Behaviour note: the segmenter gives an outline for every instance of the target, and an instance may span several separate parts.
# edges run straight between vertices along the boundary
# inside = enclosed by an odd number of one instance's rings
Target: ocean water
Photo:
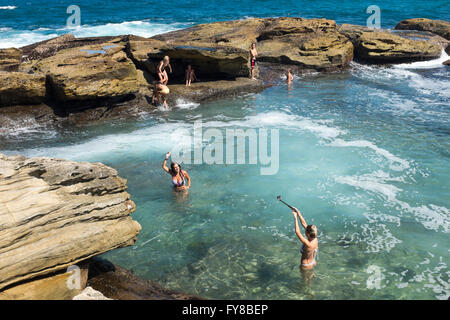
[[[168,0],[163,2],[154,0],[115,1],[67,0],[44,1],[30,0],[0,0],[0,47],[19,47],[67,33],[72,33],[78,37],[131,34],[147,37],[200,23],[256,17],[299,16],[306,18],[322,17],[336,20],[338,24],[345,23],[364,25],[371,14],[365,11],[371,5],[378,5],[381,11],[381,28],[393,28],[400,20],[418,17],[434,19],[450,19],[450,8],[448,0],[433,0],[432,2],[415,0],[392,1],[344,0],[338,2],[331,0],[310,1],[304,0],[251,0],[244,3],[239,0],[220,1],[216,0]],[[81,17],[80,26],[75,28],[68,27],[66,22],[73,12],[66,13],[70,5],[77,5],[80,9]]]
[[[134,246],[105,253],[106,258],[166,287],[210,298],[235,299],[447,299],[450,294],[450,161],[450,71],[440,63],[448,57],[444,52],[439,60],[383,67],[352,63],[350,69],[339,73],[296,76],[291,88],[281,78],[276,85],[258,94],[252,94],[200,104],[180,100],[167,111],[157,110],[138,119],[76,128],[41,125],[31,118],[0,129],[0,153],[59,157],[81,161],[100,161],[117,169],[120,175],[128,180],[129,192],[138,207],[133,216],[143,227]],[[366,2],[342,1],[339,8],[321,0],[314,6],[303,1],[279,3],[264,1],[249,2],[238,10],[235,2],[165,2],[167,6],[155,11],[151,1],[136,1],[136,6],[114,1],[114,10],[108,2],[79,1],[82,11],[83,26],[79,31],[97,35],[125,30],[153,34],[201,22],[256,16],[274,16],[300,12],[305,17],[325,16],[341,22],[364,24]],[[170,177],[160,169],[164,154],[177,146],[187,145],[197,120],[202,120],[203,129],[217,129],[224,134],[226,129],[279,129],[279,171],[274,175],[260,175],[261,164],[183,164],[192,178],[192,188],[185,197],[172,191]],[[60,1],[45,10],[54,20],[35,14],[27,21],[22,12],[33,12],[24,1],[0,2],[0,14],[10,18],[0,20],[0,28],[11,28],[9,37],[2,32],[0,43],[30,41],[42,33],[63,33],[64,13],[59,12],[70,2]],[[317,224],[319,231],[319,256],[312,280],[305,279],[299,269],[300,255],[292,213],[275,199],[280,193],[287,202],[300,208],[308,223]],[[430,3],[406,1],[390,3],[382,11],[382,25],[392,27],[401,19],[419,16],[444,19],[450,17],[445,1]],[[213,144],[206,139],[198,147],[204,150]],[[2,9],[2,5],[17,7],[13,9]]]

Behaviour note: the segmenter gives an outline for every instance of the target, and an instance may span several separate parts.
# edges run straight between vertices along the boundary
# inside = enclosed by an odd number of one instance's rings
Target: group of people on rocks
[[[169,80],[167,70],[168,68],[170,73],[172,73],[172,68],[169,56],[165,56],[159,63],[157,67],[157,72],[159,80],[155,81],[154,83],[152,99],[152,104],[158,103],[162,103],[165,108],[169,108],[168,107],[166,99],[170,91],[167,85]],[[250,77],[252,80],[256,80],[255,75],[256,61],[258,54],[256,48],[256,44],[254,41],[251,45],[249,52],[250,58],[250,70],[251,68]],[[199,81],[192,66],[188,65],[185,71],[185,82],[186,86],[191,86],[191,83],[195,81]],[[288,68],[286,74],[286,81],[289,85],[293,79],[292,70]]]
[[[162,103],[165,108],[169,108],[168,107],[166,99],[170,91],[167,85],[169,80],[167,70],[168,68],[170,73],[172,73],[172,68],[169,56],[165,56],[159,63],[157,67],[157,72],[159,80],[155,81],[154,83],[152,99],[152,104],[155,104],[155,102]],[[192,81],[198,81],[194,70],[190,64],[185,71],[186,86],[191,86]]]

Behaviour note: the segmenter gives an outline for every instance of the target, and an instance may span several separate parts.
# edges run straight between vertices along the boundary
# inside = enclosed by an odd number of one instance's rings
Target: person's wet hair
[[[313,239],[317,237],[318,231],[317,227],[314,225],[309,225],[306,227],[306,231],[307,235],[308,235]]]
[[[178,163],[174,162],[172,162],[170,166],[171,166],[171,170],[174,174],[176,172],[175,169],[175,165],[177,165],[179,169],[179,172],[181,172],[181,167]]]

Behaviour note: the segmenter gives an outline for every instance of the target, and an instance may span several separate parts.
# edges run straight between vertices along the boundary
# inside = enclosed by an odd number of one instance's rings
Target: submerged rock
[[[18,71],[18,68],[21,62],[22,56],[22,50],[15,48],[8,48],[6,49],[0,49],[0,71]]]
[[[46,95],[45,76],[18,72],[0,72],[0,107],[4,106],[24,104],[38,104],[44,101]]]
[[[187,294],[164,288],[152,281],[139,278],[130,271],[113,264],[106,260],[98,258],[94,258],[90,264],[89,271],[89,277],[87,285],[100,292],[106,297],[117,300],[198,300],[203,298],[193,295]]]
[[[395,30],[413,30],[428,31],[437,34],[450,41],[450,21],[440,20],[434,20],[423,18],[415,18],[413,19],[408,19],[401,21],[396,25]]]
[[[75,162],[66,160],[42,157],[38,158],[26,158],[22,156],[8,156],[0,155],[0,290],[18,283],[57,272],[81,261],[116,248],[132,245],[136,240],[137,235],[141,228],[139,224],[131,219],[130,214],[136,209],[127,191],[126,181],[118,176],[117,171],[100,163]]]

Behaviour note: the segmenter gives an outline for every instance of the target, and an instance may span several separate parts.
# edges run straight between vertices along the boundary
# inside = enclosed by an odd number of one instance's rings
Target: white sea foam
[[[13,47],[17,48],[28,45],[34,43],[54,38],[60,35],[56,33],[45,34],[41,32],[33,31],[17,31],[10,29],[0,34],[0,48],[8,48]]]
[[[16,6],[0,6],[0,10],[13,10],[17,8]]]
[[[372,192],[378,194],[380,194],[384,197],[389,201],[395,201],[398,193],[402,191],[401,189],[393,185],[386,183],[386,182],[398,180],[396,178],[392,178],[389,174],[382,171],[377,171],[369,174],[358,175],[352,176],[339,176],[335,178],[336,182],[349,185],[357,188]]]
[[[155,35],[180,29],[189,26],[185,23],[170,23],[172,24],[157,23],[149,21],[127,21],[120,23],[109,23],[107,24],[94,26],[90,25],[84,25],[73,28],[69,28],[65,27],[56,29],[40,28],[33,30],[16,30],[12,29],[4,30],[0,36],[0,48],[16,47],[20,47],[41,41],[53,38],[66,33],[71,33],[78,37],[110,36],[114,36],[128,34],[132,34],[144,37],[150,37]]]
[[[450,59],[450,58],[447,53],[443,49],[441,55],[438,59],[437,59],[426,61],[421,61],[409,63],[398,64],[394,66],[394,68],[403,69],[425,69],[440,68],[445,67],[442,63],[449,59]]]
[[[373,172],[375,173],[351,176],[340,176],[335,178],[336,182],[349,185],[359,189],[380,195],[389,203],[393,206],[397,207],[405,213],[412,214],[417,222],[421,223],[426,229],[437,231],[441,230],[447,234],[450,230],[450,211],[446,208],[432,204],[415,207],[397,198],[397,195],[403,190],[389,182],[404,182],[402,177],[397,178],[392,177],[387,173],[380,171]]]
[[[410,167],[409,162],[394,155],[388,151],[375,145],[375,144],[369,141],[364,140],[346,141],[342,139],[336,139],[329,144],[329,146],[340,147],[354,147],[367,148],[371,149],[391,162],[391,169],[397,171],[401,171]]]
[[[69,28],[59,29],[72,33],[77,37],[107,36],[113,36],[127,34],[131,34],[144,37],[150,37],[159,34],[176,30],[187,26],[186,24],[178,23],[167,24],[150,22],[151,21],[128,21],[120,23],[107,23],[109,24],[95,26],[85,25],[75,28]]]
[[[193,102],[185,100],[180,98],[181,99],[177,99],[175,107],[181,109],[194,109],[201,105],[198,103]]]
[[[376,253],[382,251],[390,252],[397,244],[402,242],[402,241],[393,236],[389,229],[383,224],[365,224],[361,225],[362,230],[360,235],[361,237],[361,241],[365,243],[366,247],[366,253]]]
[[[401,84],[405,83],[409,86],[422,94],[431,96],[435,95],[447,98],[450,98],[450,81],[443,79],[436,80],[436,79],[423,76],[415,71],[417,70],[424,69],[447,68],[441,63],[450,58],[444,51],[440,58],[435,60],[405,64],[394,65],[393,67],[385,67],[364,65],[352,62],[351,64],[355,71],[354,75],[374,82],[382,84],[386,83],[386,80],[395,81]]]

